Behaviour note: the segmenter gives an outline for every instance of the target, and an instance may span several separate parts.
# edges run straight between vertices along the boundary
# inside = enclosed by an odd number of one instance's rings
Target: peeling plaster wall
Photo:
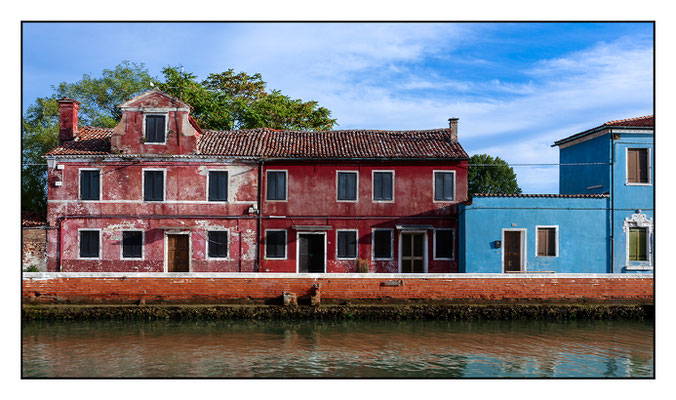
[[[37,267],[39,271],[47,271],[47,230],[43,227],[22,227],[22,268],[26,269],[30,267]]]

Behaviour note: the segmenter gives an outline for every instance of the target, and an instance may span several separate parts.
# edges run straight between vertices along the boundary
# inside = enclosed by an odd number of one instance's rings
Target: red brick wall
[[[347,278],[225,278],[127,277],[97,278],[23,278],[23,300],[27,303],[131,303],[143,299],[148,303],[215,303],[260,302],[277,299],[286,291],[294,293],[300,298],[314,295],[313,283],[320,285],[320,295],[323,302],[337,302],[345,300],[393,301],[418,300],[512,301],[517,300],[544,301],[612,301],[653,302],[653,278],[560,278],[552,277],[540,278],[526,277],[504,278],[414,278],[394,279],[372,278],[361,279]],[[401,286],[388,286],[395,281],[401,281]]]

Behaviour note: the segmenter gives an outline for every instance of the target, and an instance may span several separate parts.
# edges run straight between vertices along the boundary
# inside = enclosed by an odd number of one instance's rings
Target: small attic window
[[[165,144],[166,115],[145,115],[145,143],[158,143]]]

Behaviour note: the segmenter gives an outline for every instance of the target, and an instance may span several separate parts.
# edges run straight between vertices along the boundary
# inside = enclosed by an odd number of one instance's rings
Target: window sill
[[[653,266],[649,265],[631,265],[629,266],[625,266],[625,270],[630,271],[651,271],[655,268]]]
[[[629,182],[625,183],[625,186],[652,186],[652,183],[627,183]]]

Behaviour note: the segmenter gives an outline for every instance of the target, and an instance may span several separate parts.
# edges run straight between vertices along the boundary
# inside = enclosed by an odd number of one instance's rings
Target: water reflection
[[[447,377],[649,377],[653,375],[653,328],[651,322],[599,321],[549,322],[540,321],[460,322],[434,321],[300,322],[258,321],[177,322],[172,321],[148,322],[93,322],[25,323],[23,331],[23,377]]]

